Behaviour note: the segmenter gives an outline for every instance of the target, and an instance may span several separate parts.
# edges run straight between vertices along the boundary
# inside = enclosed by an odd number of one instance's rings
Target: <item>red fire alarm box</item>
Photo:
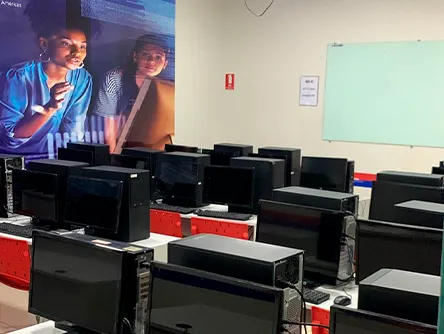
[[[235,77],[234,73],[227,73],[225,79],[225,89],[228,90],[234,90],[234,83]]]

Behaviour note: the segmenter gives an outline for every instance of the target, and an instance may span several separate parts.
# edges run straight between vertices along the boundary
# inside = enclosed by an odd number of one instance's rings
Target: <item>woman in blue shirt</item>
[[[11,153],[44,157],[48,154],[48,134],[62,133],[83,133],[85,117],[90,103],[92,87],[91,75],[83,68],[87,50],[87,21],[80,17],[66,22],[62,13],[50,17],[41,9],[42,0],[33,0],[28,5],[25,12],[31,22],[31,26],[37,35],[40,48],[38,59],[14,66],[0,75],[0,150],[6,153]]]

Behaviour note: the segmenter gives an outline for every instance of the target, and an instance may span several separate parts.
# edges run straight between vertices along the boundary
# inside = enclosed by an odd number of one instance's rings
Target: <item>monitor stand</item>
[[[99,334],[98,332],[92,331],[73,324],[71,324],[67,322],[56,322],[55,324],[55,328],[62,330],[69,334]]]

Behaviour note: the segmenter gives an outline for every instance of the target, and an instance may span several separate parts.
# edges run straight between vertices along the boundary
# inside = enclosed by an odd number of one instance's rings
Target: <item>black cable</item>
[[[127,325],[129,327],[131,334],[135,334],[135,333],[131,324],[127,318],[123,318],[123,323]]]
[[[321,324],[308,323],[300,322],[292,322],[283,320],[282,323],[284,324],[305,326],[314,327],[318,327],[322,328],[329,329],[329,326]]]
[[[303,293],[300,291],[296,285],[286,281],[280,281],[278,282],[288,287],[289,288],[296,290],[296,292],[300,295],[302,304],[301,311],[300,315],[301,321],[306,322],[306,310],[307,308],[305,298],[303,297]],[[304,328],[306,333],[307,333],[307,329],[305,325]]]
[[[270,8],[273,5],[274,1],[275,0],[272,0],[262,13],[258,14],[256,13],[249,7],[248,2],[249,1],[245,0],[245,6],[250,13],[257,17],[262,17]]]

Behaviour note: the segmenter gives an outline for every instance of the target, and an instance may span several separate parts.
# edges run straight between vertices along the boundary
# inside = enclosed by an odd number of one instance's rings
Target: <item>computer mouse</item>
[[[351,299],[349,297],[345,296],[339,296],[334,299],[334,304],[337,305],[343,306],[347,306],[351,304]]]

